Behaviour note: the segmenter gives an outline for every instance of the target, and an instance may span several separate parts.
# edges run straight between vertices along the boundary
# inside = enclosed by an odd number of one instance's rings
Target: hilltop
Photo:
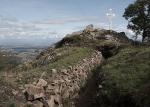
[[[141,107],[146,107],[150,104],[149,99],[150,96],[147,95],[149,87],[149,69],[150,49],[148,45],[135,42],[127,38],[124,32],[119,32],[97,28],[95,29],[93,25],[89,25],[83,30],[66,35],[63,39],[51,46],[42,51],[34,60],[25,63],[18,66],[14,68],[12,72],[7,72],[6,76],[4,72],[1,72],[0,82],[2,86],[0,89],[4,92],[0,93],[0,95],[4,97],[0,99],[0,106],[7,107],[55,107],[59,106],[70,107],[92,107],[90,106],[99,107]]]
[[[69,34],[60,41],[57,43],[56,44],[56,48],[64,46],[79,46],[83,47],[81,46],[89,47],[89,46],[94,48],[95,46],[104,45],[106,42],[106,44],[111,43],[111,44],[124,43],[129,43],[130,40],[127,37],[124,32],[118,32],[120,33],[111,30],[107,30],[98,28],[94,28],[94,26],[92,25],[88,25],[85,29],[77,32],[73,32],[72,34]]]

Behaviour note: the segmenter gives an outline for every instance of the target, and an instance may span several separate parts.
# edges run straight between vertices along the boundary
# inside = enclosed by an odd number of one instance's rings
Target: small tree
[[[136,33],[136,35],[142,35],[142,42],[145,41],[146,38],[148,38],[149,40],[150,36],[150,0],[136,0],[134,3],[129,5],[125,10],[123,17],[125,17],[126,20],[128,20],[128,24],[127,28],[132,30],[132,31]]]

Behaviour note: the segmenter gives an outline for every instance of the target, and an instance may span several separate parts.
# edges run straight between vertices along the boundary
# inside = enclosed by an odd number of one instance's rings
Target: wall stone
[[[62,69],[56,73],[52,74],[53,75],[51,81],[48,81],[48,83],[47,88],[43,87],[44,91],[45,89],[44,96],[45,94],[44,98],[38,98],[38,100],[40,99],[44,106],[49,107],[72,107],[76,106],[74,104],[75,99],[79,98],[78,97],[78,93],[83,86],[84,88],[84,84],[85,84],[87,79],[88,79],[89,74],[93,72],[90,71],[93,69],[100,64],[101,64],[103,58],[101,52],[97,51],[94,51],[90,56],[77,63],[76,65],[70,66],[69,65],[68,69]],[[38,87],[37,84],[36,87]],[[42,86],[41,84],[40,86]],[[32,93],[31,91],[30,93]],[[37,100],[36,98],[35,100]]]

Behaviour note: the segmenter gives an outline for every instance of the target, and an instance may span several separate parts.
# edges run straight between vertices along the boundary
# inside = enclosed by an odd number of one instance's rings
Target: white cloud
[[[99,27],[101,28],[108,29],[108,23],[102,22],[101,22],[98,20],[102,18],[95,16],[88,16],[90,17],[84,16],[74,16],[76,17],[66,16],[61,18],[44,20],[37,21],[31,22],[23,22],[18,20],[14,18],[9,17],[5,17],[0,15],[0,40],[9,39],[17,39],[21,41],[22,40],[27,40],[32,41],[37,40],[54,40],[62,38],[67,34],[71,33],[75,31],[81,30],[81,29],[85,28],[85,25],[93,23],[95,27]],[[113,27],[113,29],[118,31],[122,31],[126,32],[129,36],[130,37],[135,34],[132,31],[128,30],[127,30],[125,25],[121,26]],[[97,23],[98,21],[101,23]],[[37,42],[39,41],[35,41]]]
[[[91,21],[100,19],[100,17],[94,16],[73,16],[75,17],[70,16],[67,16],[63,17],[55,19],[48,19],[41,21],[35,21],[32,23],[37,24],[58,24],[58,25],[70,23],[76,22],[87,21]]]
[[[10,17],[5,17],[1,15],[0,16],[0,37],[1,39],[8,38],[13,38],[18,39],[16,38],[23,39],[28,38],[32,39],[37,38],[47,38],[48,35],[50,39],[51,38],[59,38],[64,37],[61,35],[67,35],[65,34],[70,33],[74,31],[73,26],[71,28],[63,27],[63,24],[65,24],[77,22],[92,21],[97,20],[100,18],[96,16],[74,16],[76,17],[69,16],[65,16],[61,18],[53,19],[43,20],[31,22],[22,22],[16,19],[9,16]],[[51,25],[59,25],[59,27],[54,27]]]
[[[12,18],[8,18],[3,16],[0,16],[0,39],[8,39],[12,38],[17,39],[30,39],[39,38],[43,38],[44,36],[57,35],[57,32],[53,31],[46,30],[41,26],[37,24],[35,24],[31,22],[21,22],[16,19]]]

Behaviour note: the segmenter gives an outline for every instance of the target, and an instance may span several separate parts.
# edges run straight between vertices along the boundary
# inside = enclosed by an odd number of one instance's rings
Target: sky
[[[65,35],[82,29],[86,26],[90,24],[93,24],[94,26],[108,29],[108,20],[106,16],[106,14],[110,8],[111,8],[116,15],[113,19],[113,29],[115,30],[128,32],[128,34],[133,33],[126,29],[126,27],[128,22],[122,17],[124,10],[129,4],[134,2],[136,0],[0,0],[0,45],[30,45],[28,46],[33,45],[48,45],[57,41],[64,37]]]

